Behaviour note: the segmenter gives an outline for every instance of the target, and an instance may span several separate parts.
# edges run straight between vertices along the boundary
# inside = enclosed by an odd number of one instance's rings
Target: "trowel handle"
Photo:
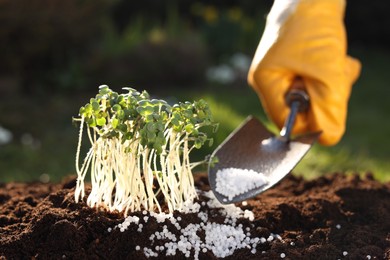
[[[307,93],[304,89],[293,88],[288,91],[285,96],[285,101],[287,105],[291,108],[294,102],[298,102],[298,111],[301,112],[305,112],[307,111],[309,107],[310,101],[309,95]]]
[[[290,111],[289,115],[286,120],[282,129],[280,132],[280,138],[286,142],[290,140],[291,131],[292,131],[295,122],[296,116],[298,112],[305,112],[308,110],[310,101],[309,97],[307,93],[304,89],[292,88],[286,93],[285,98],[286,104],[290,107]]]

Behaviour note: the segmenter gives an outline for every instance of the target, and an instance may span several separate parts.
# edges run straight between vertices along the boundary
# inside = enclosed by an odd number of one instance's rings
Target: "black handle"
[[[280,132],[280,138],[284,141],[288,142],[290,139],[291,132],[293,128],[295,122],[296,116],[298,112],[305,112],[309,109],[310,101],[309,97],[305,90],[301,89],[291,89],[286,93],[285,98],[286,104],[290,107],[290,111],[289,115],[286,120],[282,129]]]

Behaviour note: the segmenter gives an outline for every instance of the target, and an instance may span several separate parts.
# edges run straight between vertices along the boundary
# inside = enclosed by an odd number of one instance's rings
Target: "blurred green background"
[[[215,137],[214,147],[206,147],[194,154],[194,160],[204,158],[249,114],[254,114],[275,131],[274,126],[267,119],[256,95],[246,83],[246,74],[264,27],[266,15],[273,1],[237,0],[196,1],[182,0],[155,1],[95,0],[0,0],[0,127],[0,182],[41,180],[46,181],[57,181],[67,175],[75,174],[74,162],[78,132],[78,128],[72,124],[72,116],[77,116],[79,108],[95,95],[99,85],[104,84],[119,92],[122,87],[132,87],[141,90],[145,89],[153,96],[174,101],[193,100],[203,98],[209,102],[216,121],[221,125]],[[346,24],[349,40],[349,53],[361,60],[363,67],[361,77],[354,87],[350,101],[347,131],[341,142],[333,147],[323,147],[316,145],[295,169],[293,173],[310,178],[332,172],[361,173],[372,172],[378,180],[390,181],[390,155],[389,151],[390,121],[389,83],[390,39],[390,18],[387,14],[390,2],[378,0],[370,1],[369,6],[364,0],[355,0],[348,3],[346,15]]]

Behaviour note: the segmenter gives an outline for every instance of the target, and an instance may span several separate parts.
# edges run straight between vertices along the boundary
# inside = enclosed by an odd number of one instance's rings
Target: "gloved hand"
[[[267,18],[267,24],[253,60],[248,76],[248,81],[258,94],[263,105],[269,117],[281,128],[290,110],[285,103],[284,95],[293,84],[296,77],[301,79],[310,97],[311,103],[309,111],[304,114],[298,114],[292,134],[320,131],[324,131],[318,141],[324,145],[334,145],[340,140],[345,131],[347,105],[353,83],[357,78],[360,72],[360,62],[346,55],[346,37],[343,20],[345,8],[345,0],[276,0]]]

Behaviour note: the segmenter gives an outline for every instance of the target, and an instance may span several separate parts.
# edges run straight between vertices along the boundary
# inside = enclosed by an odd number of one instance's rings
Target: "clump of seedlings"
[[[163,100],[151,99],[147,91],[139,92],[131,88],[123,88],[127,92],[122,94],[112,91],[107,85],[99,86],[99,93],[84,106],[80,108],[79,118],[73,119],[80,122],[80,129],[76,157],[77,184],[74,199],[78,201],[85,196],[84,182],[86,175],[90,170],[92,188],[86,203],[91,207],[103,206],[110,210],[124,211],[125,215],[130,211],[146,210],[162,212],[161,202],[167,205],[169,213],[175,210],[182,210],[186,203],[197,197],[192,174],[192,169],[203,162],[190,162],[189,155],[193,149],[202,147],[206,142],[213,142],[200,128],[207,126],[215,126],[209,107],[205,101],[186,102],[171,105]],[[79,161],[84,125],[86,125],[87,133],[91,146],[81,166]]]

